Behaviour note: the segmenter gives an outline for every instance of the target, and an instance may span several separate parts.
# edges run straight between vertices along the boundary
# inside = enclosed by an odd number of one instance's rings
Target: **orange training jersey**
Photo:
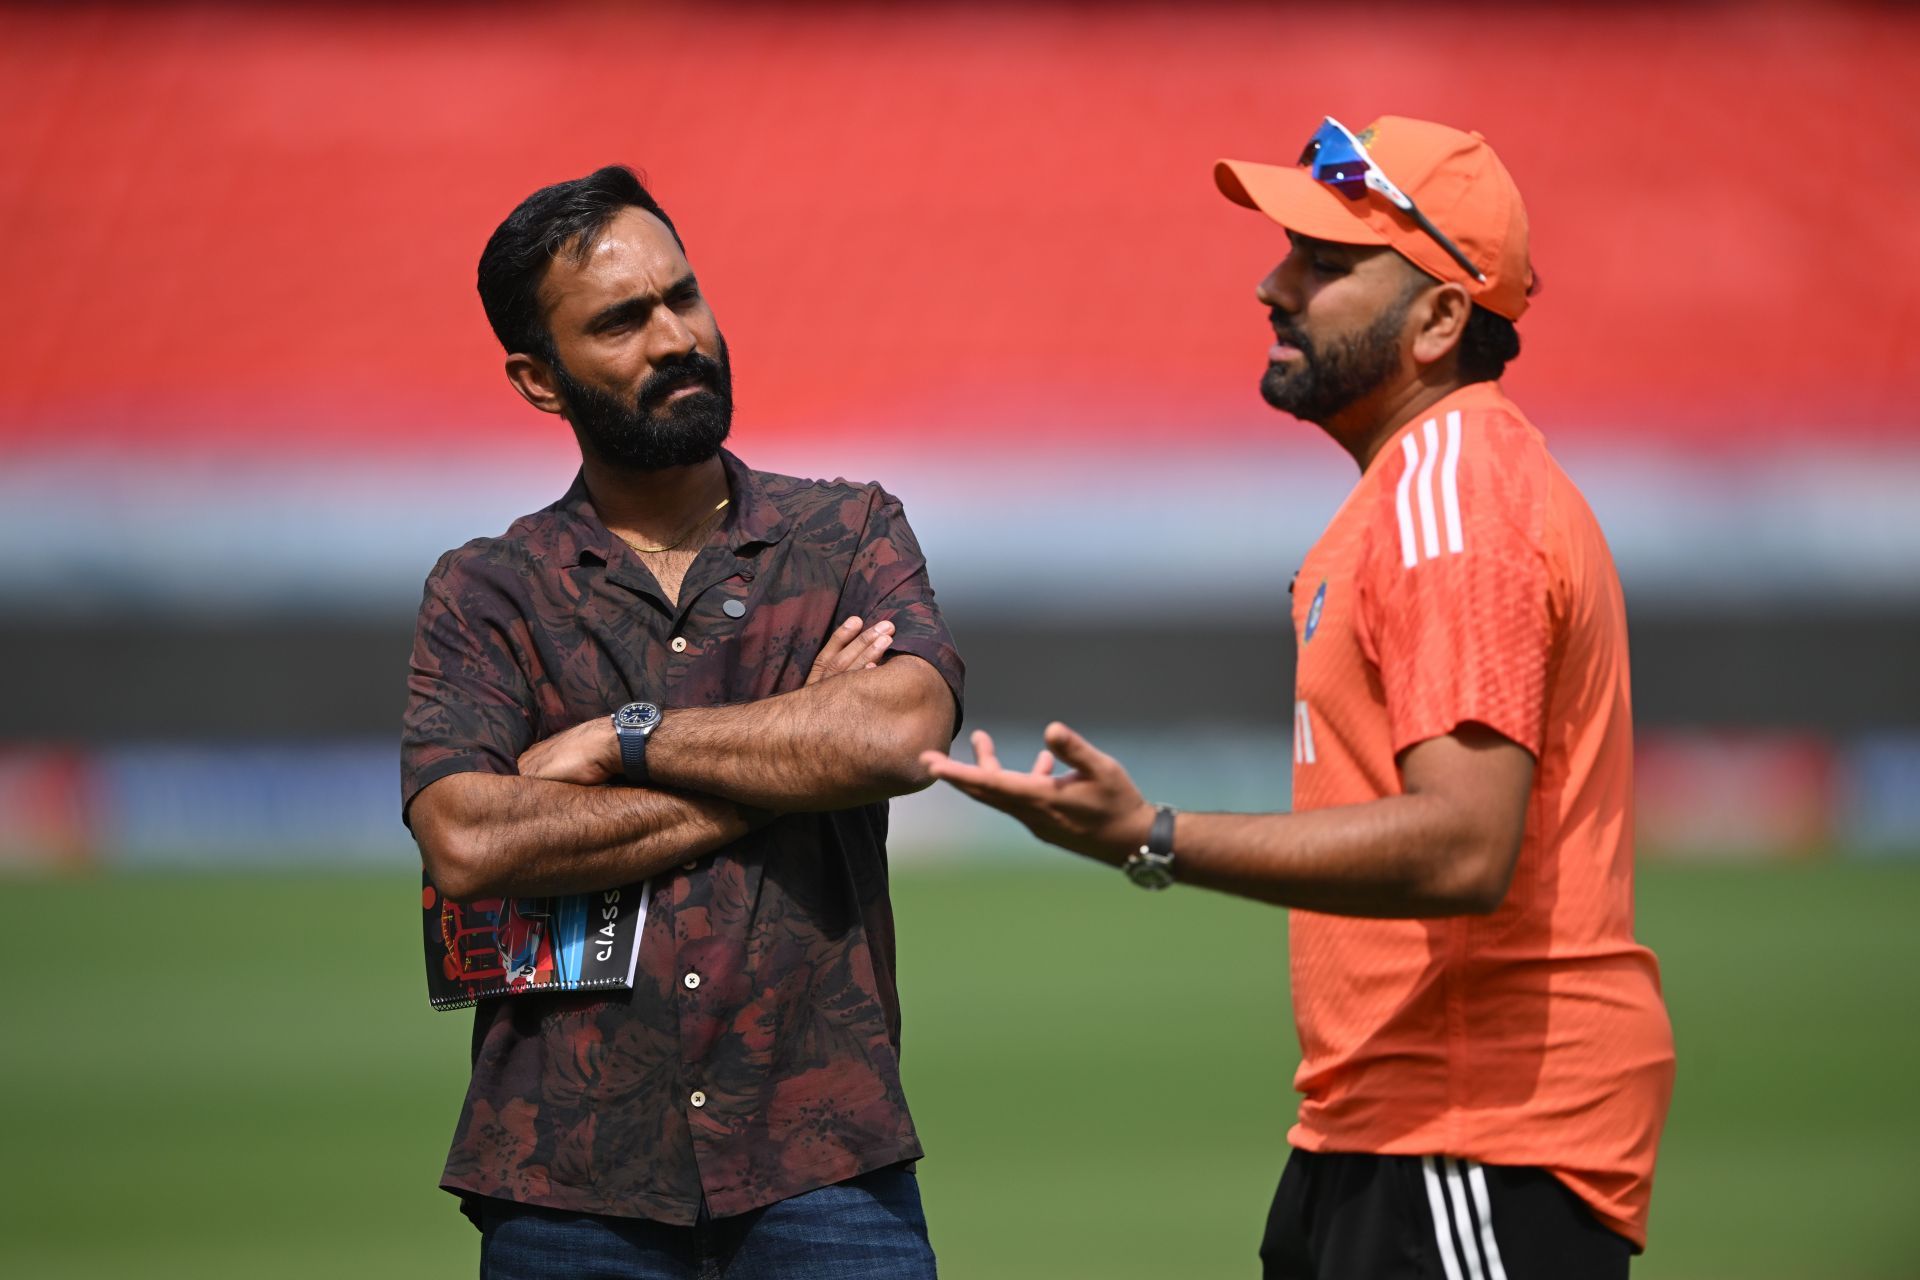
[[[1292,995],[1303,1056],[1295,1084],[1305,1097],[1289,1142],[1305,1150],[1453,1156],[1551,1170],[1608,1226],[1643,1248],[1655,1155],[1671,1092],[1673,1048],[1654,955],[1633,940],[1632,753],[1625,612],[1614,565],[1595,519],[1534,428],[1492,382],[1461,388],[1389,439],[1306,559],[1294,586],[1293,613],[1299,649],[1293,781],[1296,811],[1361,803],[1401,793],[1396,753],[1473,720],[1528,748],[1537,761],[1522,847],[1507,898],[1492,915],[1397,921],[1291,912]]]

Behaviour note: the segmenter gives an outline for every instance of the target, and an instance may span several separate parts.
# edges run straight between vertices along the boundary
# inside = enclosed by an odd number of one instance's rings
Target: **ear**
[[[544,412],[556,414],[564,414],[565,404],[558,391],[551,367],[545,360],[525,353],[513,353],[506,358],[504,368],[510,384],[532,406]]]
[[[1412,355],[1418,365],[1426,367],[1448,359],[1459,345],[1472,309],[1472,300],[1465,287],[1457,282],[1445,282],[1429,290],[1411,309],[1415,327]]]

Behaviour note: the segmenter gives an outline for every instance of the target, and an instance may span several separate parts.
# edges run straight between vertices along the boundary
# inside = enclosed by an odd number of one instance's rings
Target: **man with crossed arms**
[[[1271,405],[1322,427],[1359,465],[1361,478],[1301,566],[1292,595],[1297,654],[1292,814],[1178,814],[1145,801],[1120,764],[1057,722],[1031,771],[1001,768],[987,734],[974,733],[975,765],[927,753],[934,774],[1018,818],[1043,840],[1121,867],[1144,887],[1191,884],[1291,907],[1292,992],[1303,1056],[1295,1082],[1304,1098],[1261,1251],[1267,1277],[1470,1280],[1622,1278],[1644,1244],[1655,1154],[1671,1091],[1673,1049],[1654,956],[1632,938],[1631,729],[1625,616],[1617,576],[1597,522],[1534,428],[1498,386],[1532,288],[1526,215],[1513,179],[1479,134],[1388,116],[1356,136],[1328,118],[1296,167],[1222,161],[1214,177],[1224,195],[1285,227],[1289,251],[1257,289],[1274,329],[1261,391]]]
[[[952,741],[964,675],[900,503],[877,485],[811,481],[753,470],[723,448],[733,414],[728,349],[672,221],[631,171],[613,166],[533,193],[494,232],[479,263],[479,290],[514,389],[535,408],[565,418],[581,447],[581,473],[560,501],[444,556],[428,578],[416,634],[402,752],[404,808],[435,886],[452,900],[588,892],[649,880],[653,890],[631,991],[527,994],[482,1001],[475,1012],[472,1076],[442,1181],[481,1229],[483,1280],[921,1278],[935,1274],[912,1163],[922,1154],[899,1080],[900,1026],[885,845],[887,798],[926,785],[919,752]]]

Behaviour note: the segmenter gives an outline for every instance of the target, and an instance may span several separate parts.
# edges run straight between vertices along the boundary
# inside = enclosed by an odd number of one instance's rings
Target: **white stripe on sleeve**
[[[1418,459],[1418,451],[1413,432],[1408,432],[1403,438],[1404,469],[1396,490],[1396,506],[1404,566],[1411,569],[1419,562],[1409,500],[1410,489]]]
[[[1421,461],[1419,480],[1419,509],[1425,554],[1429,559],[1439,555],[1439,547],[1432,481],[1433,471],[1439,456],[1437,432],[1437,420],[1429,418],[1424,424],[1425,453]]]
[[[1432,1156],[1422,1156],[1421,1160],[1437,1245],[1446,1280],[1462,1280],[1439,1179]]]
[[[1461,413],[1455,410],[1448,413],[1446,419],[1447,443],[1441,478],[1442,494],[1448,551],[1452,553],[1463,552],[1463,533],[1457,481],[1457,476],[1461,445],[1462,426]]]
[[[1299,757],[1306,764],[1316,763],[1316,757],[1309,705],[1303,700],[1296,703],[1296,718],[1301,744]]]

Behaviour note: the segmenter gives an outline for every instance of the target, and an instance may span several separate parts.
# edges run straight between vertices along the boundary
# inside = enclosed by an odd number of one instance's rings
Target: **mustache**
[[[700,386],[717,395],[722,382],[722,371],[718,362],[699,352],[692,352],[685,356],[653,370],[643,382],[636,393],[636,408],[644,414],[657,408],[674,392],[690,386]]]
[[[1286,345],[1293,346],[1304,352],[1310,353],[1311,349],[1304,335],[1298,332],[1284,315],[1276,310],[1269,310],[1270,323],[1277,340]]]

